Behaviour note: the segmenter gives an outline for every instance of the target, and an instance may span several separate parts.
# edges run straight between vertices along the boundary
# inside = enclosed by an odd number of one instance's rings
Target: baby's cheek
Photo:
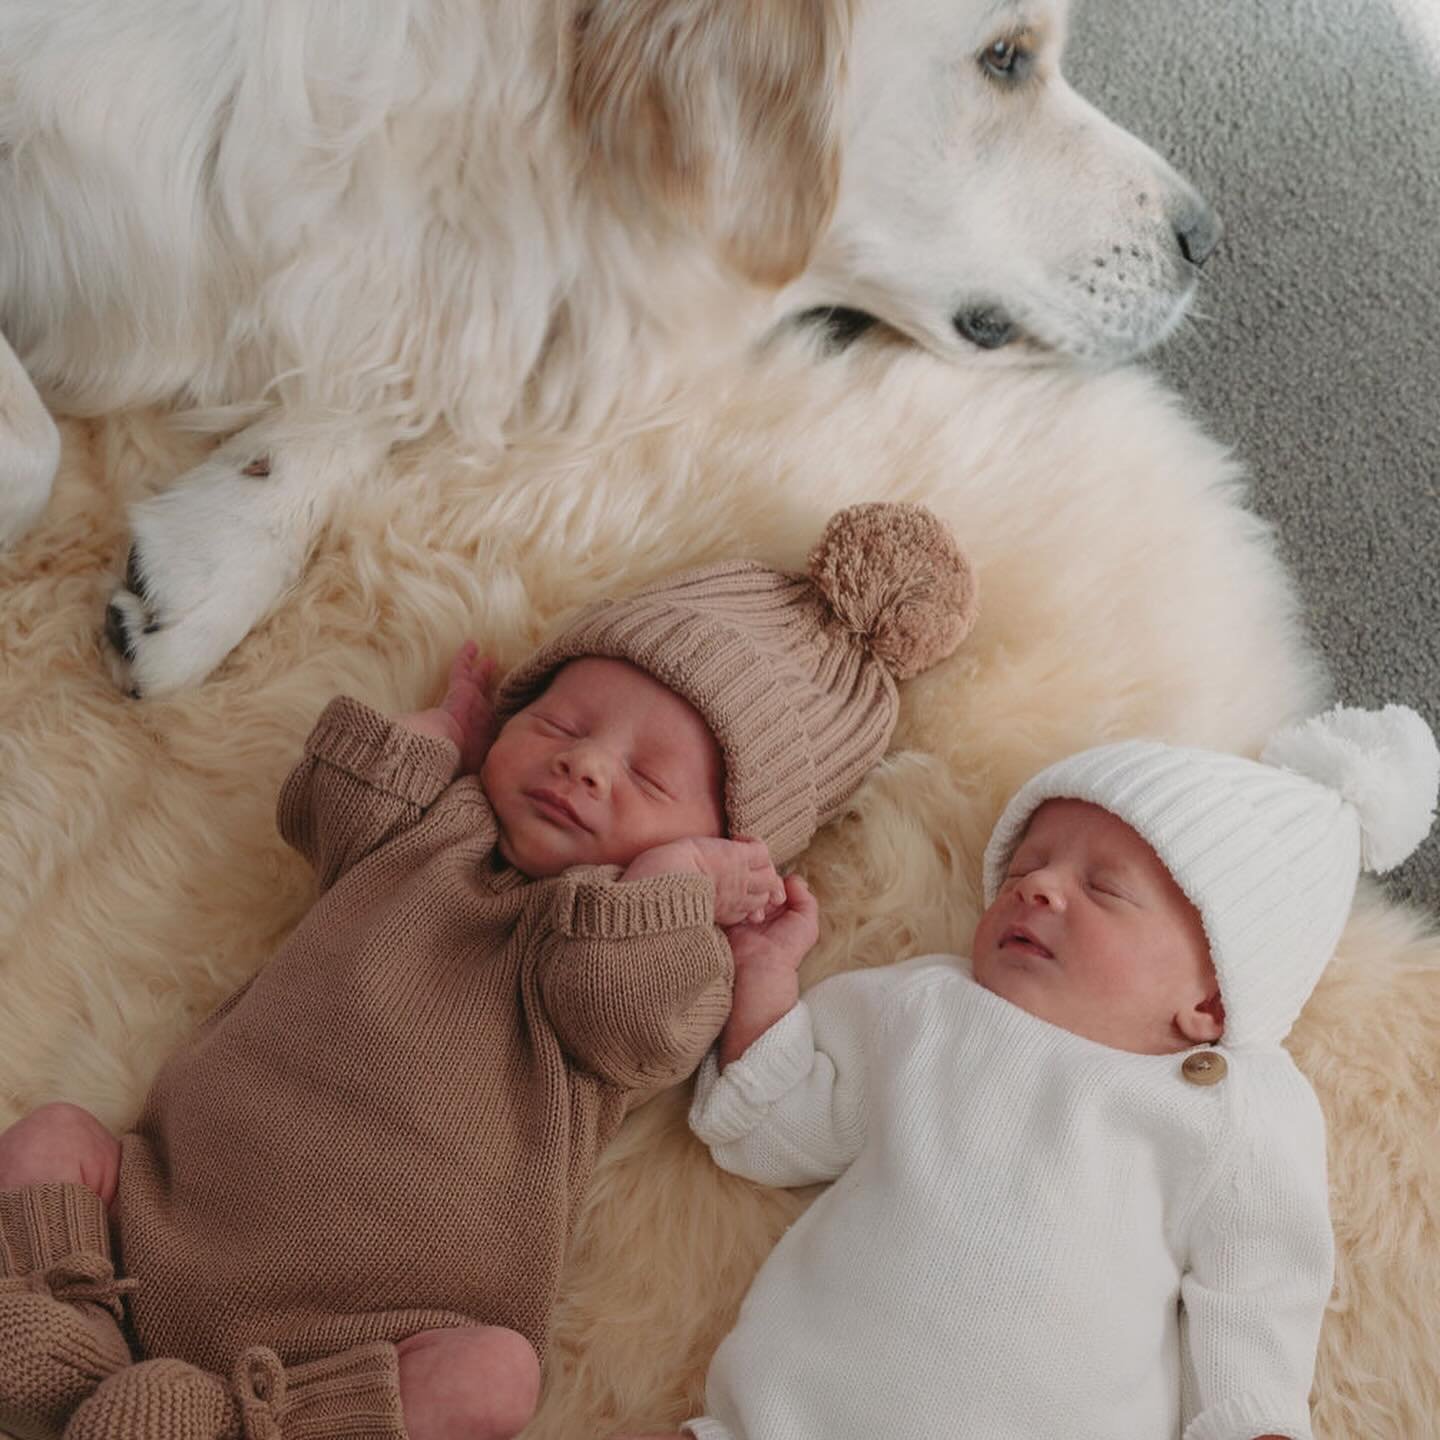
[[[1154,996],[1160,976],[1152,954],[1143,939],[1109,940],[1092,948],[1081,967],[1091,993],[1109,1005],[1142,1004]]]
[[[980,915],[971,943],[971,955],[977,962],[983,954],[987,956],[993,950],[998,939],[999,924],[996,912],[997,906],[993,904]]]

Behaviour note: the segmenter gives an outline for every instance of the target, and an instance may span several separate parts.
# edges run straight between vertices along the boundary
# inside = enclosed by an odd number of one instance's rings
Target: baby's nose
[[[571,747],[557,756],[558,767],[572,782],[580,785],[590,792],[603,795],[608,790],[610,782],[610,765],[602,750],[592,744],[582,743]]]
[[[1062,890],[1053,877],[1045,872],[1036,872],[1024,878],[1021,885],[1021,895],[1026,902],[1042,908],[1063,908],[1064,903]]]

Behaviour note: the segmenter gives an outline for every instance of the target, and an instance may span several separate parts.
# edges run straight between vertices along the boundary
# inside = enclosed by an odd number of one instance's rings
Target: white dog
[[[374,470],[392,445],[445,423],[475,459],[546,436],[578,444],[656,413],[668,394],[738,357],[783,318],[822,306],[866,311],[943,355],[1122,361],[1176,326],[1219,226],[1198,195],[1155,154],[1080,99],[1059,77],[1065,0],[193,0],[0,0],[0,332],[0,469],[0,542],[18,534],[45,506],[58,454],[55,430],[29,380],[58,408],[85,414],[156,401],[196,411],[191,422],[232,433],[204,463],[131,513],[134,546],[105,623],[136,693],[157,694],[202,679],[296,578],[339,488]]]

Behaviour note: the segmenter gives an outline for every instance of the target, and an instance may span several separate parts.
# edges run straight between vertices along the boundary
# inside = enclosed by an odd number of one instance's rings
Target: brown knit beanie
[[[496,706],[503,721],[536,698],[562,664],[587,656],[623,659],[641,668],[692,704],[706,720],[722,749],[726,766],[725,801],[730,833],[766,840],[776,864],[792,859],[808,844],[817,827],[835,816],[888,744],[899,711],[895,681],[918,673],[951,653],[970,630],[976,611],[975,577],[946,526],[925,507],[871,502],[847,508],[834,515],[808,559],[808,576],[783,573],[751,561],[725,562],[681,574],[623,599],[594,603],[505,679]]]

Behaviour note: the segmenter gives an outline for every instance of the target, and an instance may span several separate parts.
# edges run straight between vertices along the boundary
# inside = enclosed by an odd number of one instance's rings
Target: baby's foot
[[[504,1327],[479,1327],[423,1331],[398,1343],[398,1380],[407,1440],[512,1440],[531,1419],[539,1397],[539,1365],[535,1352],[521,1335]]]
[[[64,1440],[153,1440],[154,1436],[174,1440],[242,1440],[241,1412],[224,1380],[176,1359],[158,1359],[135,1364],[113,1375],[75,1410],[63,1432]]]
[[[131,1363],[131,1354],[116,1319],[123,1284],[115,1281],[109,1262],[99,1255],[80,1254],[58,1263],[46,1271],[17,1277],[0,1277],[0,1430],[28,1440],[58,1436],[72,1412],[107,1379]]]

